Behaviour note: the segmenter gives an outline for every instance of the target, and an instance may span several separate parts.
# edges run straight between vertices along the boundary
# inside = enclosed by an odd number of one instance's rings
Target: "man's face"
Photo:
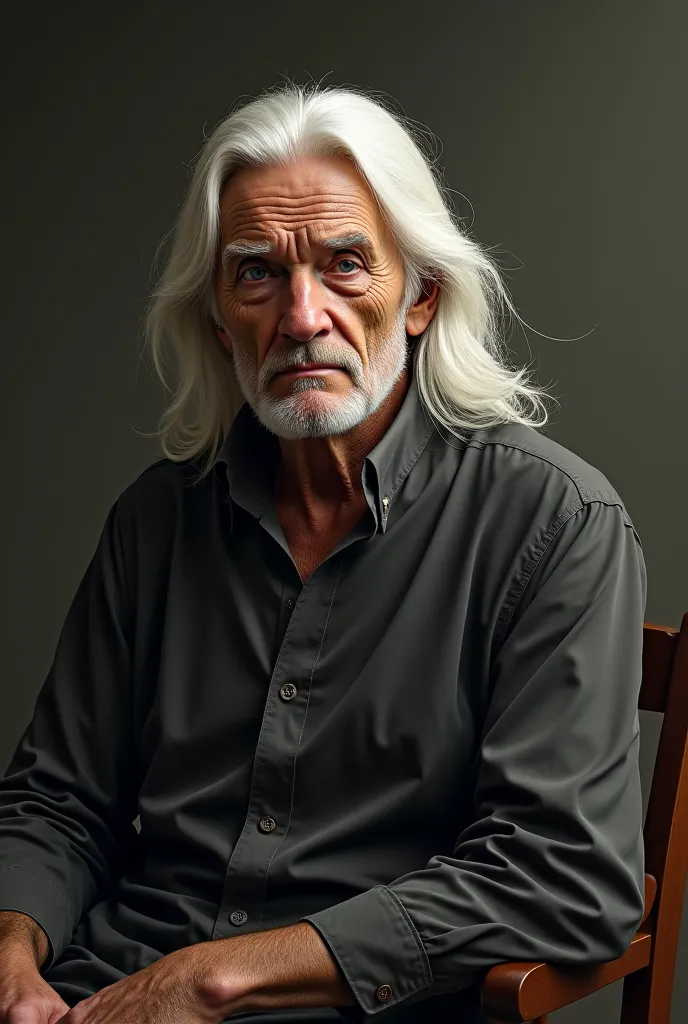
[[[241,392],[263,424],[276,435],[292,440],[347,432],[373,413],[390,393],[405,369],[407,354],[407,320],[403,309],[404,273],[400,255],[366,183],[348,160],[338,157],[301,158],[285,168],[243,169],[230,178],[220,198],[221,258],[216,269],[215,284],[218,307],[227,330],[217,334],[231,353]]]

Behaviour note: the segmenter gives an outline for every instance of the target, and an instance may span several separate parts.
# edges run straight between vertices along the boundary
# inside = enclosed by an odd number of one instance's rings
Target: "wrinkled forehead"
[[[223,244],[253,237],[257,239],[288,233],[306,235],[311,244],[338,235],[348,237],[357,233],[365,237],[374,250],[389,245],[392,237],[369,185],[349,161],[342,158],[315,158],[283,167],[257,168],[243,168],[235,172],[223,186],[220,201],[220,218]]]

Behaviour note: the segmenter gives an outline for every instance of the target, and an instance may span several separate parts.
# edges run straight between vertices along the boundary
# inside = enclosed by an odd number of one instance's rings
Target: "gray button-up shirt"
[[[303,586],[278,521],[271,491],[280,448],[244,405],[211,473],[199,482],[196,465],[161,461],[144,472],[115,502],[64,625],[54,664],[0,789],[0,908],[27,912],[46,930],[52,947],[44,976],[70,1004],[184,945],[308,920],[316,927],[341,966],[358,1002],[341,1015],[410,1021],[479,1020],[479,983],[490,965],[512,959],[584,964],[620,956],[633,937],[643,911],[643,861],[638,712],[646,575],[640,542],[620,497],[602,473],[531,427],[508,425],[468,432],[464,441],[443,434],[427,419],[414,383],[387,434],[364,461],[363,482],[369,510]],[[273,1021],[342,1020],[338,1010],[274,1012]]]

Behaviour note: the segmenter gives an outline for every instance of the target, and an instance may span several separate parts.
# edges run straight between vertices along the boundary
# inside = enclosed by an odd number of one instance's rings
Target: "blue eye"
[[[240,274],[240,279],[258,282],[265,280],[265,277],[254,277],[246,278],[245,275],[250,274],[255,271],[265,274],[267,273],[264,267],[258,266],[252,266],[243,271],[241,275]]]
[[[350,258],[344,258],[337,262],[337,266],[340,267],[344,264],[350,264],[352,271],[358,270],[359,268],[358,264]]]

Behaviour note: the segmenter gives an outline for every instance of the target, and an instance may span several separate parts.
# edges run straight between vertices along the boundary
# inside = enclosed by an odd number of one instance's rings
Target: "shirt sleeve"
[[[0,785],[0,910],[20,911],[32,917],[47,933],[51,949],[42,971],[47,971],[64,949],[81,917],[102,895],[120,871],[124,849],[135,838],[136,792],[130,742],[130,615],[116,505],[110,510],[95,552],[74,597],[61,632],[53,663],[36,701],[33,717],[18,745]]]
[[[644,861],[638,713],[646,591],[646,571],[640,542],[622,506],[593,501],[567,514],[541,538],[533,570],[516,585],[521,594],[492,663],[489,695],[474,779],[474,819],[458,838],[452,853],[434,856],[426,866],[303,919],[317,928],[338,962],[358,1001],[355,1007],[338,1009],[343,1018],[356,1020],[471,986],[494,964],[514,960],[583,965],[615,959],[627,949],[642,918],[644,902]]]

